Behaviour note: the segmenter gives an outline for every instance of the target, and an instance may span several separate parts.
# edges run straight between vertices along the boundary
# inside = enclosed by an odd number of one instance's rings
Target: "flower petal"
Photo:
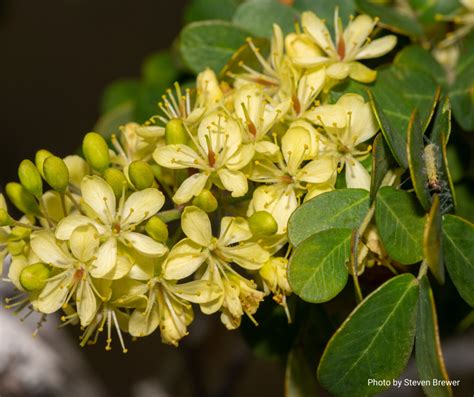
[[[98,306],[97,303],[97,299],[90,285],[89,281],[81,280],[76,295],[76,302],[77,312],[80,318],[81,326],[86,326],[90,324],[94,318],[96,314]]]
[[[208,180],[209,176],[208,172],[200,172],[192,175],[182,182],[180,186],[173,197],[173,201],[177,204],[184,204],[191,200],[195,196],[199,194],[204,188]]]
[[[153,188],[150,188],[132,193],[125,202],[121,215],[120,225],[122,229],[127,229],[131,226],[136,225],[153,216],[161,209],[165,201],[163,193],[157,189]]]
[[[370,83],[374,81],[376,79],[377,73],[376,71],[371,69],[359,62],[351,62],[350,67],[351,65],[350,77],[354,80],[364,83]]]
[[[324,156],[310,162],[303,167],[297,174],[296,178],[300,181],[311,183],[320,183],[327,182],[337,171],[337,164],[334,158],[329,156]]]
[[[336,80],[342,80],[348,77],[349,73],[350,73],[351,69],[349,64],[344,62],[338,62],[331,64],[326,70],[328,76]]]
[[[397,41],[397,37],[394,35],[388,35],[381,38],[374,40],[362,48],[360,52],[357,55],[355,59],[357,60],[374,58],[382,56],[391,51],[396,45]]]
[[[159,147],[156,149],[153,155],[154,160],[161,166],[168,168],[175,169],[198,168],[202,168],[205,164],[199,155],[193,149],[186,145],[182,144],[176,144]]]
[[[116,266],[117,260],[117,241],[115,237],[111,237],[103,244],[99,248],[97,252],[97,257],[92,263],[91,271],[90,272],[93,277],[97,278],[101,278],[111,271]]]
[[[73,275],[73,271],[64,271],[62,276],[48,282],[42,290],[36,303],[36,308],[41,312],[47,314],[53,313],[57,311],[62,307],[66,300],[69,292],[69,288],[68,287],[72,279]]]
[[[243,241],[250,239],[253,235],[251,231],[247,220],[243,218],[239,217],[224,217],[221,221],[221,233],[219,237],[218,244],[223,247],[237,243]]]
[[[163,277],[168,280],[178,280],[189,276],[197,270],[207,258],[207,254],[202,251],[202,247],[189,239],[184,239],[174,246],[170,252],[163,267]]]
[[[198,280],[180,284],[167,284],[167,288],[179,297],[190,302],[200,304],[210,302],[220,298],[223,293],[222,289],[218,285],[207,280]]]
[[[248,184],[246,176],[242,172],[223,168],[218,171],[218,175],[222,183],[226,190],[230,191],[232,197],[240,197],[246,194],[248,190]]]
[[[168,252],[168,248],[164,245],[154,240],[150,237],[143,234],[132,232],[126,232],[121,234],[121,238],[122,238],[135,249],[141,253],[145,255],[152,256],[163,256]]]
[[[72,234],[75,229],[81,226],[88,225],[93,225],[100,235],[104,234],[106,230],[103,226],[95,222],[91,219],[85,216],[81,215],[69,215],[68,217],[64,218],[60,221],[56,227],[55,235],[57,239],[62,240],[69,240]]]
[[[81,183],[81,190],[84,201],[97,215],[102,222],[107,225],[112,223],[115,217],[116,211],[116,199],[113,191],[110,185],[103,179],[97,176],[85,176]]]
[[[262,248],[259,244],[255,243],[244,243],[239,245],[231,247],[228,247],[221,249],[222,253],[228,258],[240,266],[248,270],[256,270],[260,269],[270,256],[268,252]]]
[[[71,266],[74,261],[72,257],[62,249],[60,247],[53,233],[48,231],[40,231],[32,234],[30,241],[31,247],[35,254],[45,263],[55,267],[65,268],[66,267]]]
[[[370,182],[371,178],[368,172],[358,160],[352,158],[345,161],[346,168],[345,173],[346,184],[348,188],[358,188],[368,190],[370,190]]]
[[[128,327],[128,331],[132,336],[137,337],[143,337],[149,335],[155,331],[159,324],[160,320],[159,312],[157,305],[153,305],[147,316],[144,311],[138,309],[134,310],[130,318]]]
[[[100,244],[99,235],[96,229],[91,225],[84,225],[76,228],[72,234],[68,243],[71,251],[75,258],[76,258],[83,263],[85,263],[92,259],[92,258]]]
[[[344,60],[349,61],[355,59],[360,48],[364,43],[369,35],[372,31],[374,27],[374,20],[367,15],[363,14],[358,16],[351,21],[347,27],[344,32],[344,41],[346,45],[345,50],[345,55]]]
[[[306,34],[308,34],[318,45],[321,49],[332,56],[337,56],[333,41],[332,40],[329,31],[322,20],[313,13],[308,11],[307,12],[303,12],[301,18],[302,26]]]
[[[212,230],[210,221],[208,215],[201,209],[195,206],[189,206],[184,209],[181,220],[181,224],[183,231],[186,235],[189,238],[196,243],[204,247],[208,247],[211,243],[212,237]]]

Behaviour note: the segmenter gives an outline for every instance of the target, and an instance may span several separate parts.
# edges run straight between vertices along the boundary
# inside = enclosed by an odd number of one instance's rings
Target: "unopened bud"
[[[14,257],[15,256],[22,255],[26,244],[24,240],[10,240],[7,245],[7,249],[10,255]]]
[[[0,227],[9,226],[13,225],[14,221],[10,216],[5,208],[0,208]]]
[[[12,203],[17,209],[26,214],[30,214],[37,215],[40,213],[38,204],[34,196],[29,192],[20,184],[15,182],[11,182],[6,185],[6,193]]]
[[[193,205],[198,207],[205,211],[205,212],[210,213],[216,210],[218,206],[218,202],[214,196],[209,190],[205,189],[202,192],[194,198],[192,202]]]
[[[43,170],[45,179],[50,186],[56,191],[61,193],[65,192],[69,184],[69,172],[67,167],[65,163],[61,158],[54,156],[49,156],[45,161],[43,166]]]
[[[98,172],[102,172],[109,167],[110,162],[109,149],[107,143],[103,137],[99,134],[91,132],[86,134],[84,138],[82,147],[85,158],[92,168]]]
[[[37,198],[41,198],[43,191],[43,184],[42,179],[37,167],[33,163],[33,162],[25,158],[20,164],[18,169],[18,173],[19,179],[24,188],[27,190]]]
[[[35,156],[35,162],[36,166],[39,171],[41,176],[44,178],[43,167],[44,162],[48,157],[52,156],[52,153],[47,150],[43,149],[42,149],[38,151],[37,152]]]
[[[249,225],[251,230],[254,235],[259,236],[270,236],[276,233],[278,229],[278,225],[273,216],[269,212],[265,211],[258,211],[250,216],[249,221]]]
[[[49,267],[42,263],[37,263],[30,265],[26,266],[20,273],[20,283],[23,288],[28,291],[33,291],[41,289],[44,287],[49,277],[51,272]]]
[[[128,174],[130,180],[134,186],[137,190],[141,190],[149,188],[153,185],[154,179],[154,174],[152,169],[149,164],[143,161],[134,161],[129,165]]]
[[[127,186],[128,184],[126,178],[124,174],[121,170],[114,168],[107,168],[104,173],[104,178],[108,184],[112,187],[114,193],[117,198],[121,197],[123,193],[127,190]]]
[[[176,144],[186,144],[188,139],[187,134],[185,128],[181,119],[171,119],[167,124],[165,128],[165,140],[167,145]]]
[[[149,219],[145,226],[145,229],[148,235],[157,241],[162,242],[166,241],[168,238],[168,229],[167,224],[162,221],[158,216],[154,216]]]

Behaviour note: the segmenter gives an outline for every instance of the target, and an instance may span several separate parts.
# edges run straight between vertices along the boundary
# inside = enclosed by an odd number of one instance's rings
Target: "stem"
[[[66,202],[65,199],[65,195],[64,193],[60,193],[60,197],[61,205],[64,217],[67,217],[68,213],[67,212]]]
[[[358,279],[358,255],[359,231],[354,229],[351,240],[351,258],[352,276],[354,284],[355,291],[357,303],[360,303],[363,299],[363,297]]]
[[[363,235],[363,234],[370,223],[375,212],[375,202],[374,202],[369,209],[369,210],[361,224],[357,232],[357,233],[359,236]]]
[[[79,204],[75,198],[74,197],[72,193],[68,190],[66,190],[65,194],[71,201],[76,209],[81,213],[82,213],[82,211]]]
[[[181,218],[182,210],[182,208],[178,208],[176,209],[172,209],[160,212],[157,215],[163,222],[168,223],[172,221],[177,220]]]

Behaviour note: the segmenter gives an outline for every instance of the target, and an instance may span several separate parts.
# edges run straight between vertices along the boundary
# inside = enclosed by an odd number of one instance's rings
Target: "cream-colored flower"
[[[73,232],[67,244],[58,242],[52,232],[46,231],[35,232],[31,236],[31,247],[33,251],[42,262],[51,266],[56,269],[53,276],[49,278],[34,304],[35,308],[39,311],[46,314],[55,312],[64,306],[74,296],[77,310],[82,326],[87,326],[93,319],[97,310],[97,294],[89,270],[100,243],[97,230],[92,225],[87,225],[76,228]]]
[[[270,212],[278,223],[278,234],[286,233],[288,220],[292,212],[297,208],[300,197],[314,186],[321,188],[321,192],[331,190],[335,182],[336,170],[336,163],[331,156],[318,156],[319,149],[316,130],[308,123],[301,120],[292,124],[281,140],[281,152],[277,163],[267,160],[256,160],[251,174],[249,178],[254,181],[267,184],[256,189],[249,207],[247,215],[249,216],[256,211],[264,210]]]
[[[277,105],[273,105],[267,96],[265,96],[263,88],[256,84],[246,84],[239,88],[234,93],[234,107],[237,118],[241,124],[244,134],[244,142],[249,142],[254,143],[256,152],[269,155],[274,155],[278,150],[278,146],[269,139],[267,134],[278,121],[283,118],[290,108],[291,100],[289,99]]]
[[[348,77],[365,83],[372,82],[376,77],[376,72],[361,64],[360,60],[379,57],[391,51],[396,45],[396,36],[390,35],[371,41],[369,37],[378,21],[366,15],[360,15],[351,20],[344,31],[336,7],[335,16],[335,43],[333,40],[328,29],[323,21],[313,13],[309,11],[303,13],[301,19],[303,29],[305,34],[298,37],[292,36],[287,45],[291,47],[290,56],[295,64],[308,68],[325,65],[327,76],[335,80],[341,80]]]
[[[144,255],[151,256],[161,256],[167,253],[168,249],[162,244],[143,234],[134,232],[135,227],[154,215],[160,210],[164,203],[164,195],[156,189],[151,188],[132,193],[126,200],[123,196],[117,209],[115,196],[111,187],[102,179],[96,176],[83,178],[81,186],[83,205],[89,216],[79,215],[71,215],[61,220],[56,229],[56,238],[68,241],[77,227],[89,224],[94,225],[100,236],[101,244],[97,252],[96,258],[92,261],[90,271],[93,277],[99,278],[118,279],[127,274],[133,264],[129,255],[118,255],[119,250],[125,251],[130,247]]]
[[[247,301],[251,296],[257,301],[263,300],[263,294],[256,290],[254,283],[235,272],[231,265],[233,263],[244,269],[252,271],[257,270],[268,260],[269,254],[258,244],[249,240],[253,237],[247,221],[243,218],[224,217],[221,221],[221,230],[218,238],[213,237],[210,220],[206,213],[199,208],[191,206],[185,209],[182,216],[182,228],[187,237],[176,245],[170,252],[164,265],[163,276],[167,279],[182,279],[200,271],[200,279],[209,281],[219,286],[223,292],[221,296],[211,301],[199,304],[204,313],[210,314],[222,309],[234,315],[232,323],[236,323],[237,313],[245,313],[251,316],[255,309]]]
[[[193,311],[190,303],[195,303],[200,304],[219,299],[222,294],[221,288],[207,281],[200,280],[179,284],[158,277],[154,277],[147,283],[147,302],[146,307],[135,309],[131,316],[129,326],[129,331],[132,336],[139,337],[143,337],[149,335],[159,326],[163,343],[169,344],[177,346],[179,341],[187,334],[187,327],[191,322],[193,318]]]
[[[190,176],[183,182],[174,195],[173,200],[178,204],[184,204],[200,193],[205,188],[206,184],[216,183],[232,193],[232,197],[239,197],[244,195],[248,189],[247,179],[240,169],[247,165],[253,155],[253,148],[249,145],[242,145],[242,134],[238,123],[228,116],[222,113],[212,113],[204,118],[199,126],[196,139],[191,135],[195,149],[183,144],[169,145],[157,148],[153,156],[156,162],[163,167],[174,169],[195,169],[199,171]]]

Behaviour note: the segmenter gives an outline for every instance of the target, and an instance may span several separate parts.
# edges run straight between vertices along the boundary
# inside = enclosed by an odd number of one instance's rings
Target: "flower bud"
[[[16,257],[14,256],[22,255],[26,244],[24,240],[12,240],[7,242],[7,249],[11,256]]]
[[[153,185],[154,179],[154,174],[152,169],[149,164],[143,161],[134,161],[129,165],[128,174],[131,182],[137,190],[141,190],[149,188]]]
[[[9,226],[13,225],[14,221],[13,220],[8,213],[6,209],[2,208],[0,208],[0,227]]]
[[[167,145],[176,144],[186,144],[187,140],[187,134],[184,127],[181,119],[171,119],[167,124],[165,128],[165,140]]]
[[[210,213],[216,210],[218,206],[218,202],[210,190],[204,189],[201,193],[194,198],[192,202],[193,205],[198,207],[205,211],[205,212]]]
[[[40,199],[42,195],[43,191],[43,184],[40,173],[37,168],[32,161],[25,159],[20,164],[18,171],[19,180],[23,187],[37,198]]]
[[[54,156],[50,156],[44,161],[43,168],[44,176],[47,183],[56,191],[60,193],[64,193],[69,185],[69,172],[67,167],[65,163],[61,158]]]
[[[149,219],[145,226],[145,229],[148,235],[158,242],[165,242],[168,238],[168,229],[167,224],[162,221],[158,216],[154,216]]]
[[[40,213],[38,204],[33,195],[29,192],[20,184],[15,182],[11,182],[6,185],[6,193],[12,203],[17,209],[26,214],[40,215]]]
[[[265,211],[258,211],[250,216],[249,221],[249,225],[251,230],[254,235],[259,236],[268,236],[272,235],[276,233],[278,229],[278,225],[273,216],[269,212]]]
[[[84,138],[82,148],[84,156],[86,160],[94,170],[102,172],[109,167],[110,159],[108,146],[104,138],[99,134],[92,132],[86,134]]]
[[[123,192],[127,190],[128,183],[124,174],[121,170],[114,168],[107,168],[104,173],[104,178],[106,181],[112,188],[116,197],[118,198],[122,196]]]
[[[20,273],[20,281],[21,285],[25,290],[29,291],[33,291],[41,289],[45,286],[47,280],[50,276],[51,271],[49,267],[42,263],[37,263],[30,265],[26,266]]]
[[[35,164],[41,176],[44,178],[43,167],[44,162],[48,157],[52,156],[52,153],[47,150],[43,149],[42,149],[38,151],[37,152],[35,156]]]

